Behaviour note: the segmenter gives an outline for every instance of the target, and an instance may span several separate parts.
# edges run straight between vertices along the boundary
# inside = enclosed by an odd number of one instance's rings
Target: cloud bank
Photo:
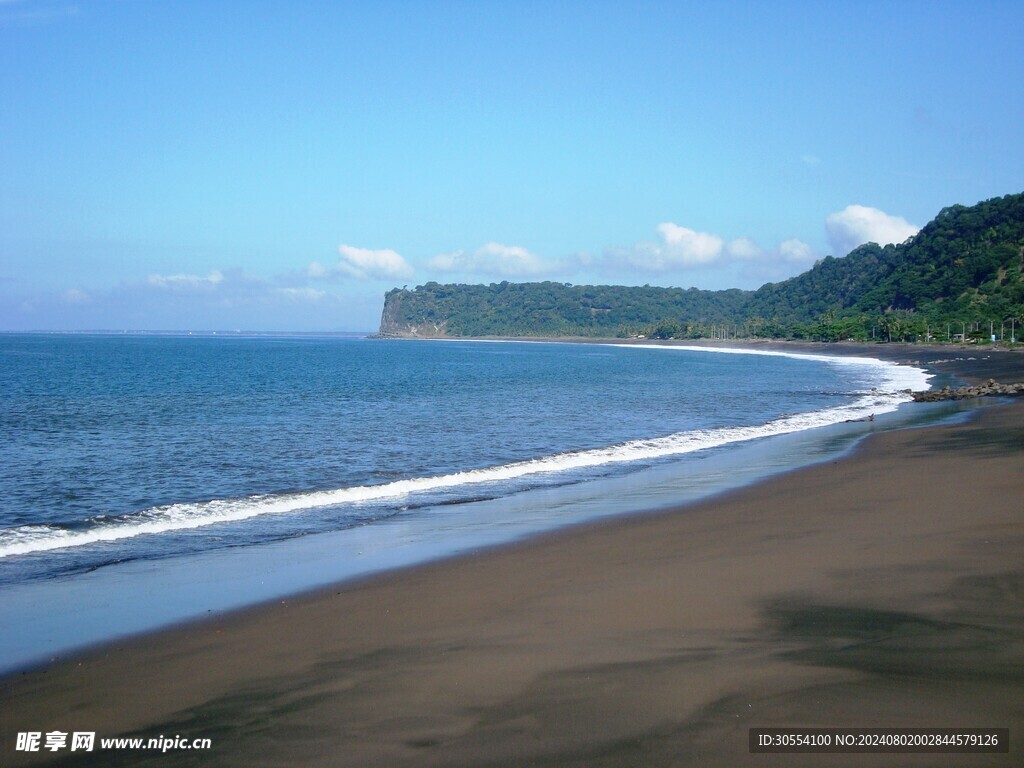
[[[63,292],[60,297],[62,302],[69,305],[85,305],[92,299],[85,291],[77,288],[72,288]]]
[[[202,274],[153,274],[121,282],[108,288],[78,287],[27,296],[8,292],[0,293],[0,327],[24,330],[108,329],[175,330],[370,330],[375,326],[374,315],[379,315],[379,291],[371,290],[372,296],[352,285],[326,290],[306,284],[308,279],[296,273],[261,278],[234,267]]]
[[[790,263],[813,262],[817,257],[810,245],[796,238],[783,241],[775,250],[766,250],[749,237],[741,237],[728,241],[716,234],[698,231],[670,222],[657,225],[658,241],[641,241],[630,247],[608,248],[605,252],[605,259],[608,266],[651,272],[682,271],[724,266],[738,262],[759,263],[785,262]]]
[[[338,248],[339,260],[332,270],[359,279],[374,279],[383,280],[411,277],[414,273],[413,267],[396,251],[389,249],[374,250],[342,244]],[[323,277],[330,271],[315,262],[310,267],[309,273],[310,277]]]
[[[427,267],[438,272],[497,276],[509,278],[526,277],[533,277],[549,273],[558,268],[557,264],[545,261],[521,246],[509,246],[494,242],[489,242],[474,251],[470,252],[461,250],[436,256],[428,261]]]
[[[205,277],[191,274],[178,274],[170,275],[150,274],[147,279],[147,283],[151,286],[170,289],[184,289],[211,288],[223,282],[224,276],[220,270],[212,270]]]
[[[903,218],[889,215],[878,209],[859,205],[849,205],[844,210],[828,215],[825,224],[827,238],[835,256],[844,256],[858,246],[868,242],[874,242],[880,245],[901,243],[918,232],[920,228],[909,223]]]
[[[133,327],[138,328],[337,327],[339,323],[369,328],[366,319],[340,321],[341,317],[355,317],[355,306],[364,318],[376,313],[380,292],[357,284],[362,281],[390,282],[392,286],[414,276],[417,270],[396,250],[363,248],[342,243],[337,249],[338,258],[334,264],[309,263],[306,269],[262,278],[237,269],[212,269],[205,273],[156,273],[106,289],[71,287],[45,295],[0,295],[0,319],[13,328],[67,327],[72,328]],[[655,226],[652,238],[622,247],[608,247],[597,257],[583,251],[557,259],[542,258],[525,247],[490,241],[473,250],[458,250],[437,255],[421,264],[421,271],[472,277],[516,280],[569,279],[575,274],[606,273],[612,282],[643,283],[646,275],[660,274],[663,280],[691,280],[725,288],[787,278],[810,267],[818,257],[810,243],[790,237],[767,249],[748,236],[729,238],[667,220]],[[860,244],[871,241],[882,244],[902,242],[920,230],[903,219],[866,206],[852,205],[825,217],[825,232],[836,256],[843,256]],[[347,281],[346,289],[325,289],[323,282]]]

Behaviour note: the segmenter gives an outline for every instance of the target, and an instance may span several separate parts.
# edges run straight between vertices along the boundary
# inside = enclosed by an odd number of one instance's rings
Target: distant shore
[[[508,547],[347,584],[126,642],[3,681],[0,697],[3,764],[46,761],[51,753],[14,752],[17,732],[54,730],[212,739],[212,749],[200,755],[173,751],[149,758],[160,765],[576,766],[865,764],[865,756],[748,755],[747,728],[758,726],[1009,726],[1010,755],[872,755],[871,765],[1013,765],[1024,746],[1024,634],[1022,545],[1024,541],[1024,399],[977,408],[967,423],[883,433],[869,437],[848,458],[795,471],[694,505],[579,527]],[[823,354],[852,354],[917,364],[960,382],[1024,381],[1024,354],[980,348],[729,341],[689,345],[756,348]],[[136,765],[145,754],[98,751],[71,765]]]

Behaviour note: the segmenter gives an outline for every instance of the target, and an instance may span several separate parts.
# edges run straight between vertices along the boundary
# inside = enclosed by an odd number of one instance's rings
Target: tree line
[[[380,332],[430,336],[539,336],[695,338],[783,338],[817,340],[944,341],[1018,337],[1024,314],[1024,197],[1023,193],[991,199],[970,207],[956,205],[944,209],[915,236],[899,245],[864,244],[843,258],[825,257],[801,275],[748,292],[736,289],[717,291],[647,286],[593,286],[554,282],[447,285],[431,282],[413,289],[395,289],[387,293]]]

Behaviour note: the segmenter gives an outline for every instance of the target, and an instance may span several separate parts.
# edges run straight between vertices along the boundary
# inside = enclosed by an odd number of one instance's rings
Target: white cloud
[[[14,297],[9,290],[0,291],[0,326],[24,330],[45,328],[59,330],[107,328],[112,329],[232,330],[372,330],[379,321],[381,291],[366,291],[362,284],[354,283],[340,287],[310,284],[303,275],[295,273],[261,276],[231,266],[206,274],[137,274],[134,280],[123,280],[105,287],[89,285]]]
[[[223,274],[217,270],[212,270],[205,277],[196,275],[186,274],[165,275],[153,274],[148,275],[147,283],[152,286],[164,288],[209,288],[217,286],[224,280]]]
[[[338,248],[340,259],[333,269],[344,274],[360,279],[378,279],[382,280],[411,277],[414,273],[414,269],[400,254],[390,249],[375,250],[356,247],[342,244]],[[312,262],[306,273],[311,277],[325,277],[329,271],[317,262]]]
[[[429,269],[446,272],[452,272],[457,271],[463,267],[459,266],[466,261],[465,252],[461,250],[445,254],[440,254],[430,259],[426,264]]]
[[[796,238],[792,238],[784,241],[778,246],[778,253],[783,260],[789,262],[813,262],[817,257],[810,245]]]
[[[597,261],[591,253],[584,251],[577,251],[571,258],[571,262],[577,266],[583,268],[587,268],[595,265]]]
[[[661,252],[667,264],[687,267],[708,265],[716,261],[722,256],[723,240],[715,235],[697,231],[669,222],[658,224],[657,230],[663,241]]]
[[[720,261],[726,250],[723,239],[714,234],[696,231],[670,222],[658,224],[656,230],[660,238],[660,242],[641,241],[628,248],[608,248],[605,252],[606,258],[619,266],[654,272],[705,267]],[[742,251],[746,248],[746,243],[737,245]]]
[[[773,275],[784,265],[809,266],[817,257],[812,247],[802,240],[793,238],[783,241],[774,249],[764,249],[752,238],[740,237],[727,241],[714,233],[700,232],[672,223],[662,223],[656,228],[661,242],[641,241],[628,248],[608,248],[605,252],[605,265],[618,271],[625,269],[659,272],[704,269],[730,270],[731,265],[743,265],[736,274],[746,275],[759,274],[769,269]]]
[[[315,279],[319,279],[328,276],[329,270],[320,263],[316,261],[309,263],[306,272],[306,276]]]
[[[508,246],[494,242],[490,242],[471,252],[461,250],[436,256],[428,262],[428,267],[441,272],[457,272],[508,277],[521,277],[534,276],[550,272],[557,268],[556,264],[546,262],[525,248],[518,246]]]
[[[308,287],[287,287],[276,290],[279,295],[296,302],[317,302],[324,298],[327,294],[325,291]]]
[[[87,304],[90,300],[90,296],[85,292],[77,288],[73,288],[66,291],[61,295],[61,299],[65,304],[76,305]]]
[[[883,245],[893,243],[901,243],[918,232],[920,228],[909,223],[903,218],[889,215],[878,209],[859,205],[850,205],[842,211],[832,213],[827,217],[825,225],[827,236],[835,256],[844,256],[858,246],[868,242],[873,242]]]
[[[727,255],[734,259],[744,261],[755,260],[763,256],[764,252],[756,242],[749,238],[743,237],[730,241],[725,247]]]
[[[811,245],[797,238],[790,238],[780,242],[774,249],[762,251],[756,258],[735,261],[739,266],[737,273],[745,287],[755,288],[767,281],[775,282],[786,279],[809,269],[819,256]]]

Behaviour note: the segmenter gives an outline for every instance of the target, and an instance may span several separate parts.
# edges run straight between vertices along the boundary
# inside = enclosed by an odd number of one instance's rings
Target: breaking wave
[[[403,499],[435,491],[630,462],[639,462],[685,454],[751,440],[802,431],[895,410],[899,404],[912,400],[907,390],[926,388],[929,377],[925,371],[868,358],[841,358],[766,351],[708,349],[701,347],[663,347],[669,349],[773,355],[824,360],[835,365],[873,366],[880,382],[877,389],[852,393],[856,399],[849,404],[815,411],[786,415],[761,424],[687,431],[651,439],[630,441],[602,448],[561,453],[503,465],[436,476],[408,478],[385,483],[299,493],[254,495],[244,498],[164,505],[117,517],[95,518],[75,530],[53,525],[25,525],[0,531],[0,558],[127,539],[139,536],[186,530],[269,515],[279,515],[340,505]]]

